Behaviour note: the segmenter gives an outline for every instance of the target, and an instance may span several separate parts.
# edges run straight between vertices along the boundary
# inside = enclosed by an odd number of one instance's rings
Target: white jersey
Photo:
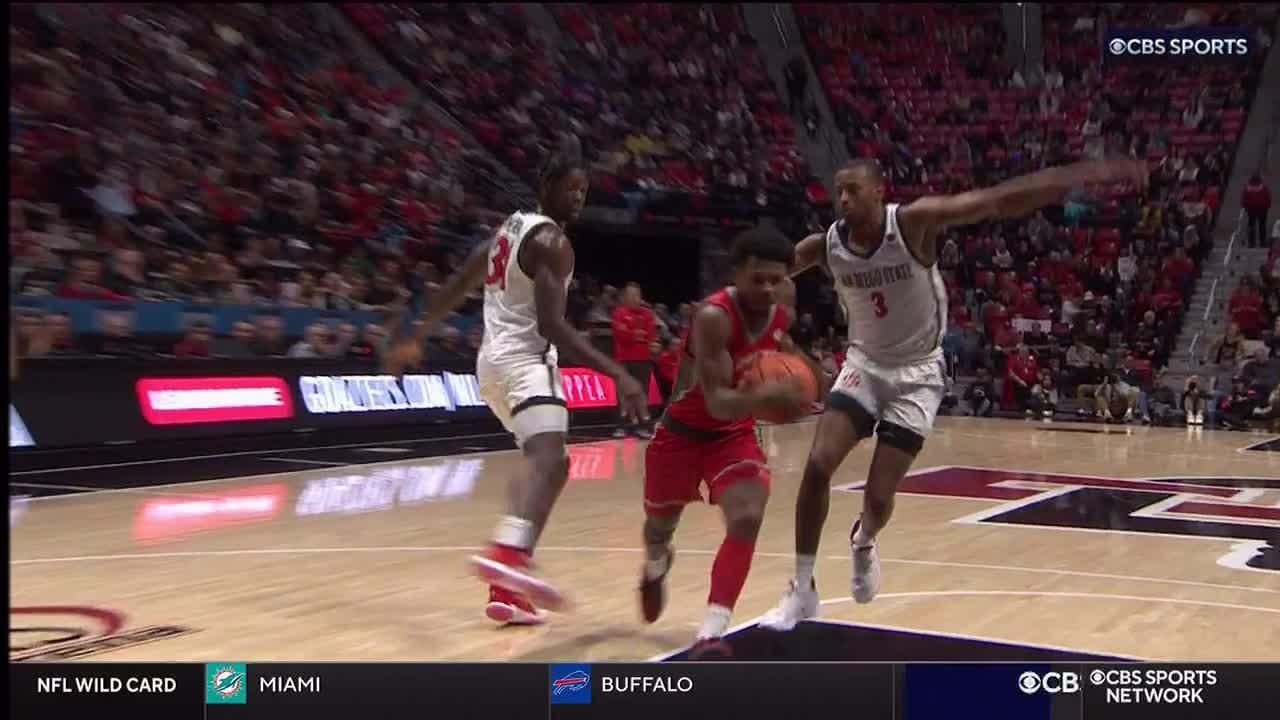
[[[937,266],[925,267],[908,249],[898,225],[898,204],[887,204],[884,235],[880,246],[865,256],[851,250],[846,242],[848,232],[843,219],[833,223],[828,231],[826,241],[827,262],[848,321],[849,343],[875,362],[897,365],[904,365],[935,360],[942,356],[941,343],[945,332],[948,309],[945,285]]]
[[[518,259],[521,246],[539,227],[556,222],[549,217],[535,213],[515,212],[503,224],[492,241],[485,284],[483,309],[484,335],[479,354],[481,359],[496,366],[531,361],[552,365],[557,364],[557,352],[548,340],[538,333],[533,279],[521,268]],[[564,289],[567,296],[569,278]]]

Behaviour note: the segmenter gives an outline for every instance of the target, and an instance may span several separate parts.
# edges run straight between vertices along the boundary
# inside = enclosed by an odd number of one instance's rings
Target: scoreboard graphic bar
[[[1275,717],[1280,664],[1231,664],[835,663],[605,663],[589,664],[241,663],[230,661],[210,663],[10,663],[10,716],[17,718],[82,717],[124,713],[133,720],[222,720],[363,718],[377,720],[502,718],[696,720],[727,715],[737,720],[784,720],[820,709],[866,720],[931,720],[943,717],[980,717],[991,720],[1164,720]]]

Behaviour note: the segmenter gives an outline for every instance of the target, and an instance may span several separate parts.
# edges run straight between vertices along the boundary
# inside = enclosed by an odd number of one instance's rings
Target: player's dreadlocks
[[[574,136],[570,134],[564,136],[557,147],[545,160],[538,173],[539,191],[548,188],[574,170],[585,169],[580,141]]]

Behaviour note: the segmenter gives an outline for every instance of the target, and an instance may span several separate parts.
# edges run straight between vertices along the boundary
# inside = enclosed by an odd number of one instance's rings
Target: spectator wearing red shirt
[[[1267,229],[1267,219],[1271,202],[1271,197],[1269,189],[1259,174],[1255,173],[1249,180],[1242,193],[1242,204],[1248,215],[1249,226],[1248,239],[1248,247],[1263,247],[1266,239]]]
[[[680,354],[682,343],[679,337],[673,337],[669,342],[665,350],[657,354],[655,362],[655,374],[660,392],[665,403],[669,403],[672,399],[671,395],[679,368]]]
[[[1183,247],[1179,246],[1175,248],[1173,256],[1166,259],[1161,267],[1163,275],[1172,279],[1174,287],[1178,288],[1183,297],[1189,295],[1195,267],[1193,262],[1187,255]]]
[[[1263,306],[1263,300],[1251,277],[1247,276],[1241,280],[1240,285],[1230,298],[1228,305],[1230,317],[1247,337],[1255,338],[1265,323],[1265,317],[1262,310]]]
[[[176,358],[210,358],[211,335],[209,326],[203,321],[197,321],[192,323],[185,337],[174,346],[172,352]]]
[[[128,299],[103,287],[102,274],[103,267],[101,261],[92,257],[81,257],[74,260],[72,275],[57,289],[57,295],[61,298],[91,300],[123,300]]]
[[[643,387],[648,385],[652,367],[651,345],[656,339],[657,332],[655,316],[651,310],[644,306],[640,286],[633,282],[627,284],[622,294],[622,301],[612,314],[611,324],[614,341],[614,357]],[[615,432],[615,437],[623,437],[630,434],[647,439],[651,437],[651,432],[646,428],[636,425],[620,425]]]
[[[1152,307],[1159,312],[1162,312],[1181,303],[1182,298],[1178,291],[1173,285],[1172,279],[1166,276],[1161,278],[1159,286],[1151,299]]]
[[[1027,410],[1031,391],[1038,381],[1039,371],[1038,362],[1024,343],[1019,342],[1016,354],[1010,357],[1007,364],[1006,387],[1010,389],[1006,394],[1006,402],[1011,399],[1016,410]]]

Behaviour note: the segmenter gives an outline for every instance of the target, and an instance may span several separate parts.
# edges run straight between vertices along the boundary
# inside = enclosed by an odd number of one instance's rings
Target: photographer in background
[[[1181,404],[1186,414],[1186,421],[1188,425],[1203,425],[1206,406],[1206,398],[1210,397],[1199,375],[1193,375],[1187,378],[1182,395]]]
[[[977,376],[975,380],[966,390],[963,399],[968,407],[969,414],[978,417],[992,417],[994,409],[994,400],[996,396],[992,379],[989,370],[984,366],[978,366],[977,371]]]

